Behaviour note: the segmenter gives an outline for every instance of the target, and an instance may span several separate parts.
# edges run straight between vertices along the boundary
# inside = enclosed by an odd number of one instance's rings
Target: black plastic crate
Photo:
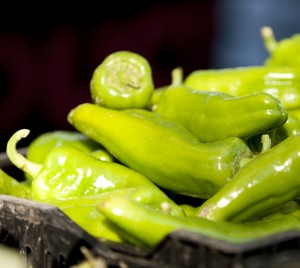
[[[183,231],[177,231],[168,235],[159,245],[151,249],[145,249],[121,243],[101,241],[90,235],[55,206],[6,195],[0,195],[0,243],[18,250],[22,256],[26,256],[26,267],[69,267],[85,261],[85,256],[82,251],[82,247],[87,248],[94,258],[102,258],[108,267],[132,268],[143,267],[187,268],[189,267],[206,268],[296,268],[300,268],[300,232],[290,231],[243,244],[236,244],[224,242],[191,232]],[[0,156],[0,167],[7,169],[11,172],[16,172],[3,152]]]
[[[105,260],[107,267],[157,267],[153,261],[147,260],[146,255],[147,251],[133,247],[127,248],[121,244],[117,245],[107,244],[101,242],[90,235],[75,223],[57,208],[53,206],[11,196],[0,195],[0,242],[10,247],[19,249],[21,255],[26,257],[28,267],[69,267],[78,263],[82,262],[85,258],[81,251],[81,247],[87,248],[94,257],[101,257]]]
[[[184,231],[177,231],[170,234],[156,250],[157,255],[152,259],[158,259],[161,263],[165,262],[179,267],[224,268],[277,268],[281,267],[293,268],[300,267],[300,232],[290,231],[271,236],[251,242],[240,244],[234,244],[213,239],[205,236]]]
[[[169,235],[154,249],[147,250],[124,244],[105,242],[101,242],[90,235],[70,219],[56,207],[10,196],[0,195],[0,242],[8,246],[19,249],[20,253],[27,257],[28,267],[67,267],[79,263],[85,259],[80,249],[85,246],[94,257],[103,257],[108,267],[200,267],[206,268],[233,267],[238,268],[293,267],[300,267],[300,233],[292,231],[283,233],[240,245],[223,242],[190,232],[184,231],[177,231]]]

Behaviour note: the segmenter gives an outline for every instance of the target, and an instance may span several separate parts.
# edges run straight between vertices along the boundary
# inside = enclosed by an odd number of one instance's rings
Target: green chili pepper
[[[261,33],[265,46],[267,50],[270,54],[268,58],[266,59],[264,64],[268,66],[289,66],[300,67],[300,57],[299,53],[300,49],[300,34],[298,33],[291,36],[292,37],[285,38],[277,42],[271,27],[266,26],[261,29]]]
[[[276,138],[276,144],[278,143],[278,137],[276,137],[276,131],[274,135],[273,132],[269,132],[268,134],[255,135],[248,140],[247,139],[247,143],[249,147],[252,151],[254,155],[254,157],[263,153],[270,149],[271,147],[275,145],[273,143]],[[250,159],[245,159],[244,162],[247,163],[252,160],[252,158]],[[275,137],[273,137],[271,138],[269,134],[270,133]],[[281,141],[286,138],[280,137],[283,139],[279,141]]]
[[[172,192],[198,197],[208,198],[226,184],[239,167],[240,159],[252,157],[252,152],[241,138],[234,137],[212,143],[202,143],[182,126],[166,119],[157,113],[142,109],[115,110],[88,103],[83,103],[71,110],[68,116],[68,121],[79,131],[102,144],[115,158],[125,165],[141,173],[161,187]]]
[[[151,181],[141,174],[118,163],[101,161],[71,146],[64,145],[53,147],[46,156],[43,164],[34,163],[28,160],[22,155],[17,152],[16,147],[17,142],[29,134],[29,130],[23,129],[14,133],[7,143],[7,155],[14,165],[33,177],[32,186],[32,198],[38,200],[45,200],[69,198],[96,194],[118,189],[145,186],[158,200],[152,201],[162,203],[163,201],[169,204],[171,213],[177,214],[178,213],[183,214],[181,209],[156,186]]]
[[[97,202],[99,202],[99,198],[93,196],[93,198],[81,197],[73,198],[69,200],[59,200],[59,203],[55,205],[78,225],[85,230],[91,235],[95,237],[100,239],[113,241],[118,242],[124,242],[123,240],[114,228],[106,219],[106,218],[96,207]],[[65,204],[67,201],[70,205]]]
[[[300,196],[300,135],[296,135],[287,138],[273,147],[258,156],[239,169],[230,181],[212,197],[204,202],[196,211],[197,216],[213,220],[222,221],[226,220],[235,221],[244,221],[253,218],[259,217],[263,213],[296,198]]]
[[[64,144],[67,144],[75,147],[87,153],[91,153],[96,150],[102,148],[100,144],[92,140],[83,134],[75,131],[56,130],[54,131],[46,132],[39,135],[28,145],[26,154],[26,158],[37,163],[43,163],[45,157],[51,148]]]
[[[116,109],[133,108],[146,108],[151,98],[154,88],[151,66],[145,58],[138,54],[128,51],[119,51],[111,54],[95,69],[90,82],[90,88],[92,100],[96,104],[107,107]]]
[[[90,155],[100,160],[108,162],[114,162],[115,160],[115,158],[104,148],[100,149],[98,149],[90,153]]]
[[[164,87],[160,87],[155,89],[154,90],[146,108],[148,109],[146,110],[153,110],[156,106],[159,101],[159,100],[162,95],[162,94],[168,86],[162,86]]]
[[[247,140],[247,142],[249,146],[254,153],[255,154],[260,154],[263,149],[263,145],[262,138],[264,136],[268,136],[270,141],[270,146],[267,147],[269,147],[274,146],[287,138],[291,136],[294,136],[300,134],[300,120],[297,118],[292,114],[288,113],[288,118],[286,122],[281,126],[277,128],[275,128],[262,134],[256,135]]]
[[[270,94],[264,92],[251,94],[240,97],[235,97],[219,92],[215,92],[195,90],[183,85],[168,87],[162,95],[156,107],[156,112],[168,119],[176,122],[184,126],[202,142],[211,142],[232,137],[238,137],[246,140],[253,136],[281,126],[287,121],[287,112],[278,100]]]
[[[285,124],[278,128],[271,131],[272,132],[274,132],[276,136],[276,138],[274,138],[276,144],[280,142],[288,137],[293,136],[300,134],[300,120],[291,114],[289,112],[288,119]]]
[[[43,133],[38,136],[29,144],[27,148],[26,155],[27,159],[33,162],[42,164],[45,157],[51,148],[61,145],[65,144],[73,146],[82,151],[88,153],[92,154],[102,160],[107,161],[112,161],[112,156],[106,151],[105,155],[105,149],[98,143],[92,140],[83,134],[75,131],[56,130],[52,131]],[[33,180],[27,172],[25,175],[26,179]]]
[[[288,214],[278,213],[271,215],[262,220],[243,224],[238,223],[213,221],[206,219],[188,217],[190,218],[177,217],[162,213],[148,206],[143,205],[127,198],[115,197],[108,197],[107,200],[101,200],[97,207],[105,216],[109,221],[116,226],[116,230],[120,230],[120,236],[125,233],[129,236],[134,238],[146,247],[154,247],[166,237],[170,233],[177,230],[182,230],[189,231],[216,239],[234,243],[243,243],[266,237],[278,233],[290,230],[300,230],[300,226],[299,211]]]
[[[178,68],[173,69],[171,73],[171,84],[157,88],[154,90],[151,98],[148,104],[147,108],[152,111],[156,110],[156,107],[159,102],[160,99],[166,89],[171,85],[177,85],[182,84],[183,78],[183,69],[180,67],[176,67]]]
[[[189,204],[180,204],[179,206],[182,208],[185,213],[186,216],[188,217],[193,216],[195,215],[196,207],[193,206]]]
[[[279,100],[286,110],[300,107],[300,68],[292,67],[270,66],[247,66],[243,67],[229,68],[213,70],[197,70],[190,73],[186,78],[184,82],[185,85],[194,89],[209,91],[219,91],[237,97],[247,95],[258,92],[263,92],[271,94]]]
[[[79,205],[63,208],[60,209],[76,223],[85,230],[91,235],[95,237],[100,239],[113,241],[118,242],[123,242],[123,240],[117,232],[115,232],[113,227],[106,223],[107,221],[105,217],[98,211],[94,205],[83,205],[79,204]]]
[[[289,117],[291,116],[300,121],[300,109],[289,109],[288,112]]]
[[[22,198],[28,198],[30,194],[30,188],[25,184],[19,181],[5,172],[4,170],[0,169],[0,194],[11,195]]]
[[[170,205],[164,201],[158,193],[158,191],[152,191],[147,187],[142,186],[142,187],[118,189],[96,195],[84,196],[72,198],[47,200],[47,202],[58,207],[62,211],[70,218],[90,234],[98,238],[108,240],[120,242],[124,242],[124,241],[116,229],[97,208],[97,204],[102,200],[104,200],[111,196],[115,198],[120,197],[125,197],[145,205],[147,205],[163,213],[170,213]],[[178,216],[185,216],[184,212],[176,214]]]

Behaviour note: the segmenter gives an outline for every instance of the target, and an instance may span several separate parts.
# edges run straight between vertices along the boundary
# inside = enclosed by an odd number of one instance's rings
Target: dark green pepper
[[[258,156],[239,169],[230,181],[212,197],[204,202],[196,211],[196,216],[218,221],[245,221],[254,218],[258,218],[267,211],[283,204],[291,200],[294,200],[300,196],[300,135],[296,135],[287,138],[273,147]]]
[[[238,137],[246,140],[253,136],[281,126],[287,121],[287,112],[278,100],[270,94],[264,92],[251,94],[239,97],[233,97],[225,93],[195,90],[183,85],[168,87],[162,95],[156,106],[155,111],[168,119],[176,122],[182,125],[193,134],[202,142],[211,142],[232,137]]]
[[[117,51],[106,57],[103,61],[94,71],[90,83],[90,88],[92,100],[95,103],[99,105],[115,109],[134,108],[146,108],[151,98],[154,88],[151,66],[145,58],[138,54],[128,51]]]
[[[266,59],[264,64],[268,66],[289,66],[300,67],[300,53],[299,55],[300,47],[300,33],[295,34],[290,37],[282,39],[278,43],[274,35],[272,28],[266,26],[261,29],[261,33],[265,46],[267,50],[270,54],[268,58]]]
[[[102,144],[115,158],[125,165],[143,174],[159,186],[172,192],[198,197],[207,198],[212,195],[227,183],[238,169],[240,159],[252,157],[252,152],[241,138],[234,137],[212,143],[202,143],[182,126],[166,119],[157,113],[142,109],[115,110],[88,103],[83,103],[71,110],[68,116],[68,121],[79,131]]]
[[[197,70],[190,73],[186,78],[184,82],[185,85],[194,89],[208,91],[219,91],[237,97],[252,94],[258,92],[263,92],[271,94],[279,100],[286,110],[300,108],[300,68],[294,67],[268,66],[247,66],[243,67],[229,68],[213,70]]]
[[[145,176],[118,163],[102,161],[95,158],[79,150],[72,146],[64,145],[53,147],[46,156],[43,164],[34,163],[28,160],[16,151],[16,145],[19,140],[25,137],[29,134],[29,130],[23,129],[16,132],[9,140],[7,144],[7,155],[14,165],[32,176],[33,180],[31,186],[32,198],[38,200],[47,200],[79,197],[107,192],[111,190],[145,186],[152,194],[156,193],[156,197],[160,203],[165,202],[169,204],[171,213],[178,214],[182,214],[182,210]],[[158,202],[154,199],[153,202]]]
[[[177,217],[162,213],[148,206],[143,205],[127,198],[115,197],[108,197],[107,200],[102,200],[97,207],[105,216],[116,227],[116,231],[120,230],[120,236],[127,232],[127,237],[131,237],[146,247],[152,247],[156,246],[170,233],[177,230],[183,230],[192,232],[223,241],[234,243],[244,243],[275,234],[290,230],[300,230],[300,211],[296,210],[288,214],[280,213],[273,214],[261,220],[243,224],[228,222],[219,222],[206,219],[188,217],[190,218]]]

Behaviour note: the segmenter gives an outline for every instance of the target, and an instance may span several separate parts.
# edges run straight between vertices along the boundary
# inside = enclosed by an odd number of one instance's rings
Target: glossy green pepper
[[[26,157],[29,160],[33,162],[42,164],[45,157],[51,148],[65,144],[76,147],[78,149],[84,152],[89,153],[100,159],[104,161],[113,161],[113,157],[98,143],[92,140],[83,134],[75,131],[60,130],[56,130],[43,133],[38,136],[27,146]],[[27,172],[24,176],[31,181],[32,179]]]
[[[100,148],[90,153],[89,154],[94,157],[102,161],[110,162],[114,162],[116,159],[103,147],[104,148]]]
[[[264,64],[268,66],[289,66],[300,67],[300,57],[299,53],[300,49],[300,35],[298,32],[290,37],[282,39],[278,43],[275,37],[273,31],[271,27],[265,26],[267,27],[262,27],[261,32],[262,37],[266,48],[269,53],[270,53],[269,57],[265,60]]]
[[[183,69],[180,67],[176,67],[178,68],[173,69],[171,73],[171,83],[167,85],[157,88],[153,91],[151,98],[147,106],[147,109],[152,111],[156,110],[156,107],[160,99],[164,92],[169,86],[173,85],[177,85],[182,84],[183,78]]]
[[[114,229],[114,227],[107,221],[105,216],[98,210],[96,206],[101,198],[97,196],[88,196],[72,198],[56,200],[47,201],[48,205],[49,203],[56,206],[65,214],[72,220],[91,235],[97,238],[104,240],[108,240],[118,242],[123,242],[123,240]]]
[[[273,129],[262,134],[256,135],[247,140],[247,142],[252,151],[256,154],[260,154],[263,149],[263,145],[264,145],[262,141],[263,136],[268,136],[270,140],[270,146],[268,147],[274,146],[287,138],[291,136],[294,136],[300,134],[300,120],[292,114],[291,115],[289,111],[287,121],[280,127]]]
[[[263,92],[271,94],[279,100],[285,109],[295,109],[300,107],[300,67],[264,66],[247,66],[245,67],[227,68],[223,69],[209,70],[197,70],[190,73],[185,79],[184,83],[185,85],[194,89],[208,91],[219,91],[237,97],[247,95],[258,92]]]
[[[83,134],[76,131],[56,130],[53,131],[45,132],[36,137],[27,147],[26,157],[30,160],[41,164],[44,160],[45,156],[49,151],[52,147],[64,144],[67,144],[75,147],[87,153],[90,153],[101,148],[101,145],[94,141],[89,138]]]
[[[288,111],[288,115],[291,116],[300,121],[300,109],[289,109]]]
[[[11,195],[22,198],[28,198],[30,195],[30,188],[25,184],[24,183],[17,180],[13,177],[8,174],[2,169],[0,169],[0,194]]]
[[[150,99],[146,108],[147,110],[151,110],[155,109],[156,106],[159,101],[160,98],[165,90],[169,85],[168,86],[158,87],[160,88],[155,88],[152,94],[151,99]]]
[[[288,137],[293,136],[300,134],[300,120],[294,116],[290,113],[289,112],[288,119],[285,124],[278,128],[271,131],[271,134],[272,132],[274,137],[273,139],[275,144],[279,143],[280,142]]]
[[[261,214],[267,211],[299,197],[300,193],[300,135],[296,135],[287,138],[273,147],[258,156],[239,169],[230,181],[212,197],[204,202],[196,211],[196,216],[218,221],[245,221],[254,218],[259,218]]]
[[[139,54],[128,51],[117,51],[106,57],[103,61],[94,71],[90,83],[90,89],[92,100],[95,103],[99,105],[115,109],[134,108],[146,108],[151,98],[154,88],[151,66],[147,60]]]
[[[180,204],[179,206],[182,208],[187,218],[188,217],[193,216],[195,215],[196,207],[193,206],[189,204]]]
[[[182,126],[166,119],[157,113],[142,109],[113,110],[90,103],[83,103],[74,108],[69,112],[68,121],[79,131],[102,144],[120,162],[144,175],[159,186],[171,192],[198,197],[208,198],[226,184],[237,170],[241,159],[252,157],[252,152],[241,138],[234,137],[212,143],[202,143]]]
[[[180,213],[182,214],[182,210],[171,200],[156,186],[151,181],[141,174],[125,166],[118,163],[101,161],[79,150],[72,146],[64,145],[53,147],[46,156],[43,164],[34,163],[28,160],[16,151],[16,146],[19,140],[26,137],[30,131],[26,129],[22,129],[13,134],[7,144],[7,155],[14,165],[32,176],[33,180],[31,185],[32,193],[32,198],[36,200],[45,200],[71,198],[97,194],[110,191],[114,189],[119,189],[144,186],[150,191],[156,193],[159,203],[165,202],[169,204],[171,213],[175,214]]]
[[[285,109],[277,99],[268,93],[255,93],[239,97],[233,97],[225,93],[195,90],[183,85],[169,86],[162,95],[156,106],[155,111],[168,119],[176,122],[182,125],[193,134],[202,142],[211,142],[232,137],[238,137],[246,140],[253,136],[281,126],[287,121],[288,115]]]
[[[192,232],[223,241],[234,243],[244,243],[269,236],[273,234],[279,233],[290,230],[300,230],[300,211],[296,210],[288,214],[280,213],[273,214],[262,220],[243,224],[228,222],[219,222],[206,219],[188,217],[190,218],[177,217],[162,213],[148,206],[143,205],[127,198],[115,197],[110,197],[106,200],[102,200],[97,207],[104,216],[116,226],[116,230],[120,229],[120,236],[126,232],[128,237],[132,237],[141,244],[147,247],[152,247],[156,246],[170,233],[177,230],[183,230]]]
[[[147,187],[142,186],[142,187],[118,189],[96,195],[84,196],[72,198],[47,200],[47,202],[58,207],[61,210],[70,218],[90,234],[100,239],[115,241],[120,242],[124,242],[123,238],[121,237],[116,229],[97,208],[98,203],[110,197],[116,198],[123,197],[129,198],[141,204],[149,206],[158,211],[168,214],[170,213],[170,205],[163,200],[157,191],[152,191]],[[177,216],[185,217],[185,213],[177,213]]]

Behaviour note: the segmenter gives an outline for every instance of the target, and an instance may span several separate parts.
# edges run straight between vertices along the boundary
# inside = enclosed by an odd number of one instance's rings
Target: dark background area
[[[129,50],[140,54],[147,58],[151,65],[155,84],[158,87],[169,83],[171,70],[178,66],[183,66],[185,74],[196,68],[208,68],[210,43],[214,27],[213,10],[213,1],[189,1],[125,1],[121,2],[107,1],[97,5],[87,2],[69,5],[54,5],[43,2],[42,6],[9,6],[1,8],[0,21],[0,118],[1,123],[0,134],[0,141],[1,151],[5,150],[8,138],[16,131],[22,128],[30,129],[31,133],[26,140],[28,142],[41,133],[49,130],[62,129],[72,129],[66,118],[69,110],[81,103],[90,101],[89,82],[93,71],[102,60],[112,52],[120,50]]]
[[[162,0],[160,1],[101,1],[97,4],[91,1],[67,4],[44,1],[39,5],[26,3],[1,4],[0,14],[0,151],[4,151],[9,137],[16,131],[22,128],[29,128],[32,132],[23,143],[27,144],[39,134],[50,130],[73,129],[67,121],[67,115],[72,108],[81,103],[90,101],[89,81],[95,68],[111,53],[120,50],[128,50],[138,53],[147,58],[152,68],[155,86],[159,87],[170,83],[172,69],[181,65],[185,75],[196,69],[218,68],[262,64],[267,54],[260,36],[260,27],[267,25],[272,26],[278,39],[289,36],[296,32],[300,32],[300,22],[299,18],[300,0],[253,0],[249,1],[231,0]]]

